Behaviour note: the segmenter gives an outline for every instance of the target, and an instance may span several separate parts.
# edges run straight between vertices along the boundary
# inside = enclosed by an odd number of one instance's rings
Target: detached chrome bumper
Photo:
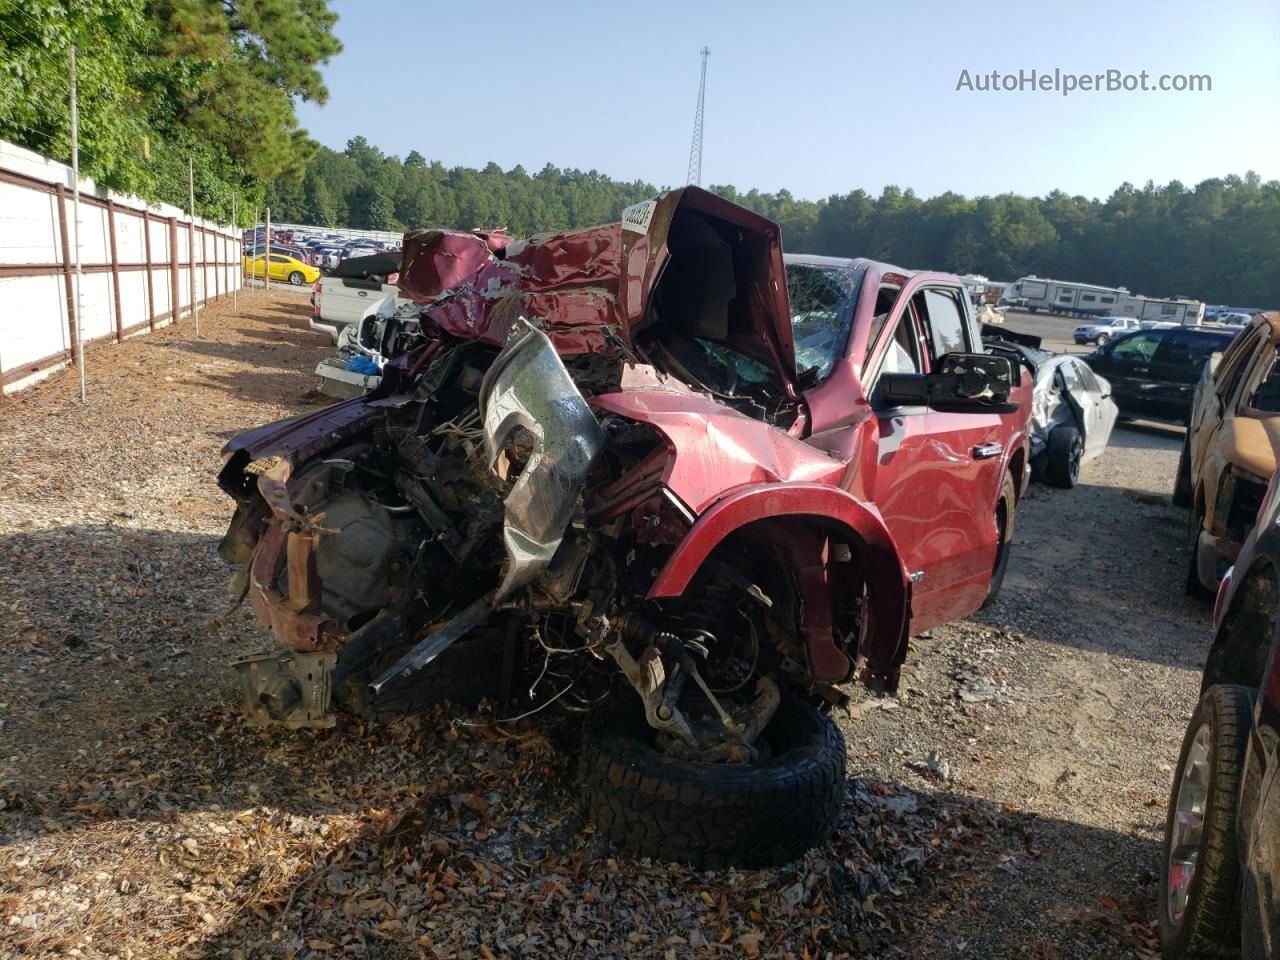
[[[505,501],[504,543],[509,561],[496,596],[499,600],[530,581],[549,564],[561,542],[580,492],[605,441],[604,432],[547,336],[521,316],[504,348],[486,373],[479,397],[490,469],[496,469],[500,453],[517,428],[525,428],[534,439],[534,450]]]

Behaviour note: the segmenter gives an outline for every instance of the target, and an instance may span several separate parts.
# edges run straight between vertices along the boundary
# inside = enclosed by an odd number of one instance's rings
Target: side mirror
[[[1008,402],[1009,395],[1019,380],[1014,364],[1006,357],[983,354],[967,354],[953,353],[941,358],[936,372],[929,375],[913,374],[883,374],[879,382],[879,400],[886,406],[926,406],[941,412],[1013,412],[1018,406]]]
[[[1020,381],[1019,372],[1008,357],[985,354],[951,353],[940,358],[937,371],[929,376],[929,406],[939,411],[1010,412],[1017,409],[1016,404],[1008,404],[1008,398],[1013,389]]]

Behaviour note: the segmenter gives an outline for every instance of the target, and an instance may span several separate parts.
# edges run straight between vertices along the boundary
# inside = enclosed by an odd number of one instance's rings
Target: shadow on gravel
[[[203,358],[231,361],[237,364],[299,373],[298,345],[283,340],[274,338],[266,342],[230,342],[211,340],[175,340],[165,343],[166,347],[184,351]],[[318,340],[314,345],[319,356],[322,345]]]
[[[332,348],[332,342],[328,334],[312,330],[304,320],[299,323],[291,322],[287,325],[280,325],[267,329],[251,327],[241,327],[236,330],[237,335],[252,340],[262,340],[277,343],[289,343],[298,346]]]
[[[1186,431],[1180,426],[1164,424],[1147,421],[1131,421],[1117,424],[1108,442],[1108,447],[1127,449],[1156,450],[1178,450],[1182,446]]]
[[[48,785],[68,765],[83,761],[82,755],[105,750],[167,705],[189,703],[195,693],[203,706],[225,698],[231,687],[220,668],[235,656],[241,634],[250,636],[248,618],[239,614],[215,634],[205,624],[231,605],[224,589],[228,572],[216,552],[217,536],[102,524],[66,526],[0,536],[0,609],[5,611],[0,630],[7,665],[0,675],[5,764],[8,774],[36,788]],[[131,511],[121,509],[123,523]]]
[[[0,915],[19,918],[0,929],[0,950],[35,954],[73,948],[92,932],[95,952],[220,957],[339,953],[385,956],[531,956],[702,955],[724,942],[732,955],[874,954],[883,957],[934,957],[957,950],[988,957],[1119,956],[1142,937],[1143,872],[1153,869],[1154,844],[1064,822],[1010,812],[997,804],[861,776],[850,777],[840,827],[825,848],[777,870],[701,873],[677,866],[633,861],[606,848],[579,812],[572,774],[578,724],[547,713],[518,725],[456,726],[449,717],[411,718],[373,729],[345,719],[332,731],[248,730],[234,711],[229,661],[272,644],[243,610],[211,634],[206,622],[227,607],[215,536],[82,524],[0,537],[0,603],[6,668],[0,676],[5,745],[0,771]],[[1041,848],[1112,860],[1110,889],[1085,891],[1072,882],[1076,863],[1046,863]],[[1026,935],[987,943],[984,921],[997,900],[1013,911]]]
[[[1007,811],[996,804],[944,792],[915,791],[893,781],[851,775],[838,830],[825,847],[779,869],[705,872],[630,858],[607,847],[579,812],[572,773],[578,724],[550,715],[512,727],[452,727],[447,717],[411,718],[371,730],[343,720],[335,731],[247,731],[231,713],[174,707],[149,717],[79,763],[59,789],[11,797],[0,861],[18,847],[33,866],[29,883],[73,883],[96,889],[94,915],[51,907],[34,930],[17,930],[16,947],[28,953],[77,942],[92,929],[96,947],[212,958],[309,955],[562,957],[704,955],[726,942],[730,955],[872,955],[883,957],[1083,958],[1121,956],[1150,941],[1146,922],[1156,845],[1071,823]],[[1083,889],[1076,880],[1078,858],[1110,858],[1107,889]],[[1040,849],[1073,851],[1071,862],[1048,863]],[[76,853],[91,843],[95,854],[87,864]],[[999,911],[998,939],[986,932]]]
[[[996,623],[1061,644],[1199,671],[1209,644],[1210,610],[1206,604],[1185,595],[1184,586],[1188,555],[1185,543],[1185,511],[1171,506],[1165,494],[1085,483],[1064,491],[1036,484],[1020,504],[1004,594],[989,608],[973,616],[975,620]],[[1126,431],[1128,437],[1146,437]]]

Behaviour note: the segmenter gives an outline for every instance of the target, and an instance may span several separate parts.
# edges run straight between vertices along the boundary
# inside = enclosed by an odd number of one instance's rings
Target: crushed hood
[[[661,325],[683,327],[692,335],[721,340],[774,369],[790,390],[795,382],[795,364],[780,228],[776,223],[700,188],[686,186],[624,209],[621,222],[514,241],[503,232],[435,230],[406,233],[399,284],[402,293],[423,306],[423,320],[456,337],[481,340],[498,347],[505,343],[515,318],[523,313],[545,330],[560,354],[611,353],[619,340],[634,346],[636,337]]]
[[[654,323],[689,323],[688,317],[708,308],[707,298],[722,294],[727,313],[726,336],[718,338],[774,368],[787,386],[795,384],[795,364],[790,312],[779,224],[700,188],[691,186],[667,192],[627,208],[622,213],[619,303],[625,334],[632,341]],[[681,309],[666,317],[657,315],[664,294],[678,301]],[[697,296],[690,297],[686,292],[696,284]]]
[[[599,353],[612,351],[604,329],[621,327],[617,301],[619,245],[618,223],[561,233],[541,234],[515,241],[502,232],[422,231],[405,234],[399,287],[406,296],[423,305],[422,320],[453,336],[501,346],[505,343],[517,316],[523,315],[537,322],[561,354]]]

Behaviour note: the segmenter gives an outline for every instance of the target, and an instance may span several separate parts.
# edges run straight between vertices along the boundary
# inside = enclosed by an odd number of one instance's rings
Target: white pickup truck
[[[345,260],[338,267],[315,283],[312,298],[314,313],[309,323],[311,329],[324,333],[337,345],[341,331],[347,326],[359,323],[362,319],[377,312],[382,304],[390,299],[392,312],[410,301],[400,296],[398,285],[387,280],[399,272],[401,254],[394,252]]]

